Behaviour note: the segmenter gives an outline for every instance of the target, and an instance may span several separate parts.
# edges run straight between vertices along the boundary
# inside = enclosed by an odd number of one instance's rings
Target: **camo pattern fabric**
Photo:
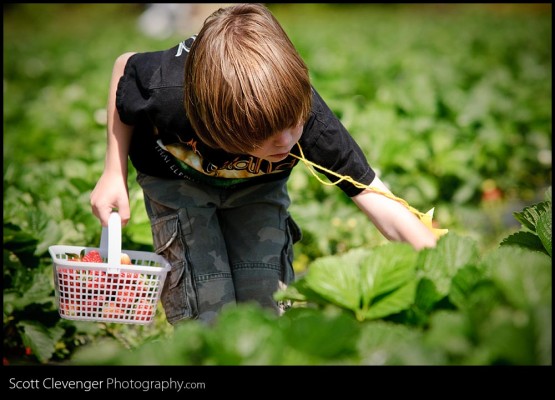
[[[301,231],[288,212],[290,202],[285,179],[242,188],[219,188],[184,180],[163,179],[138,173],[137,180],[143,190],[146,210],[151,222],[153,241],[155,252],[166,258],[171,265],[161,296],[167,320],[172,324],[189,319],[199,319],[210,323],[223,307],[231,307],[240,302],[255,302],[280,314],[291,305],[275,301],[272,296],[276,290],[284,288],[294,279],[293,262],[293,244],[301,239]]]

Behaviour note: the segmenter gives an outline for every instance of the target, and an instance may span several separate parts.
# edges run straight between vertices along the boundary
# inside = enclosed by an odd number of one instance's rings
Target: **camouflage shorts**
[[[291,282],[295,278],[292,266],[293,256],[293,244],[301,239],[301,232],[287,211],[290,201],[286,185],[287,179],[236,189],[226,189],[198,184],[185,180],[171,180],[157,178],[138,173],[137,180],[143,189],[146,209],[151,222],[155,252],[165,257],[171,264],[172,268],[166,279],[161,297],[167,320],[173,324],[185,319],[197,318],[206,321],[212,320],[222,308],[241,302],[252,301],[281,313],[286,306],[273,300],[273,293]]]

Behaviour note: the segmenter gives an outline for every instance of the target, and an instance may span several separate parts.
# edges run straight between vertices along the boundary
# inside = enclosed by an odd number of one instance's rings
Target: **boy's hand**
[[[116,209],[121,217],[122,226],[126,225],[130,218],[130,211],[128,189],[125,181],[117,177],[111,176],[107,174],[103,174],[97,183],[90,197],[90,202],[93,214],[98,218],[103,226],[107,227],[110,214]]]

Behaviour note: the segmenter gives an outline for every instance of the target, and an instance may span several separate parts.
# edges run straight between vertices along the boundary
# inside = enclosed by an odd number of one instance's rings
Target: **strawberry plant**
[[[551,257],[552,255],[552,202],[551,187],[545,192],[545,201],[527,207],[521,211],[514,213],[515,218],[521,223],[522,227],[520,231],[509,236],[502,241],[500,245],[515,245],[546,253]]]
[[[78,350],[72,360],[73,364],[119,365],[351,365],[551,365],[551,326],[552,274],[551,259],[547,254],[524,247],[504,245],[482,256],[476,252],[476,242],[450,233],[441,238],[437,247],[416,252],[407,246],[392,243],[373,249],[356,249],[339,256],[331,256],[315,260],[309,267],[307,274],[289,288],[277,293],[275,298],[293,300],[295,305],[279,317],[253,304],[242,305],[224,310],[211,327],[194,321],[179,325],[169,339],[137,346],[131,352],[123,348],[92,346]]]
[[[34,360],[44,364],[52,359],[62,360],[68,357],[75,348],[87,341],[86,336],[98,334],[100,327],[82,327],[59,318],[54,292],[52,268],[51,264],[43,264],[36,255],[37,240],[14,225],[4,223],[4,283],[3,298],[4,332],[4,356],[9,360]],[[70,301],[62,305],[65,311],[69,313],[76,311]],[[65,276],[70,277],[69,272]]]
[[[288,287],[285,291],[276,295],[277,300],[291,300],[324,304],[332,303],[353,312],[357,320],[376,319],[397,313],[409,307],[413,302],[416,289],[416,265],[417,253],[408,244],[392,244],[367,250],[361,249],[352,250],[340,256],[331,256],[318,259],[311,264],[306,275],[301,278]]]
[[[181,33],[160,41],[136,32],[136,21],[144,7],[131,4],[11,4],[4,9],[4,288],[4,357],[7,364],[65,362],[78,351],[89,352],[83,363],[250,364],[550,364],[550,314],[551,196],[537,200],[551,182],[552,150],[551,43],[551,5],[513,5],[513,12],[501,12],[493,5],[443,5],[393,6],[341,4],[275,4],[269,4],[310,68],[312,82],[357,141],[384,182],[416,208],[426,210],[435,206],[435,219],[451,232],[434,250],[415,254],[409,249],[387,242],[341,191],[320,184],[303,168],[295,168],[289,182],[292,214],[305,233],[296,247],[295,268],[300,279],[284,295],[297,302],[279,321],[255,308],[238,308],[223,315],[212,331],[193,322],[177,329],[170,345],[154,342],[173,335],[159,303],[156,321],[148,326],[78,322],[59,318],[48,246],[59,244],[96,246],[101,238],[98,220],[90,212],[89,195],[103,169],[105,149],[106,99],[113,60],[124,51],[150,51],[172,46],[184,39]],[[124,277],[124,287],[102,295],[97,292],[109,282],[101,275],[80,275],[80,282],[69,269],[61,275],[75,296],[88,292],[81,306],[88,312],[118,314],[117,307],[136,307],[141,315],[155,305],[138,302],[149,298],[152,288],[136,276]],[[125,249],[152,251],[150,226],[134,170],[130,168],[129,185],[132,219],[123,232],[122,245]],[[70,315],[78,312],[74,297],[60,305]],[[132,281],[137,287],[133,303],[122,302]]]

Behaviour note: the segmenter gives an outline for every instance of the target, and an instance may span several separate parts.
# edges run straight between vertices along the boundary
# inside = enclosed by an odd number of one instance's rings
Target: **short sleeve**
[[[118,83],[116,94],[116,106],[121,120],[126,124],[133,125],[145,114],[150,102],[150,94],[149,85],[153,75],[160,65],[161,52],[153,52],[149,53],[137,53],[130,57],[127,62],[123,74]]]
[[[311,115],[305,126],[303,135],[299,142],[307,159],[329,170],[342,176],[348,176],[358,183],[367,186],[375,179],[375,172],[369,164],[361,148],[340,121],[329,108],[317,92],[313,89],[313,105]],[[336,185],[350,197],[359,194],[364,189],[343,179]],[[339,181],[339,177],[321,170],[331,182]]]

